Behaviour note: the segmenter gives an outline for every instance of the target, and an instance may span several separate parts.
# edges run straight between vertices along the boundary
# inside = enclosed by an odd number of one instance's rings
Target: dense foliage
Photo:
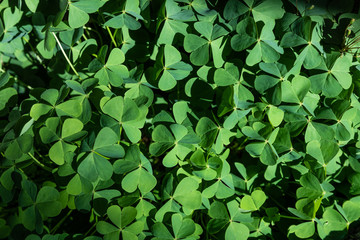
[[[360,214],[360,89],[360,66],[357,55],[360,38],[359,2],[352,0],[145,0],[5,0],[0,3],[0,138],[1,163],[0,168],[0,239],[52,240],[69,239],[104,240],[163,239],[222,239],[231,240],[264,239],[343,239],[357,231]]]

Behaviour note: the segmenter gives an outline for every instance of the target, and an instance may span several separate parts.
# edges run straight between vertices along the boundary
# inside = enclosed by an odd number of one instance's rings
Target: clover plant
[[[252,239],[335,239],[358,239],[360,220],[360,54],[360,6],[357,0],[63,0],[2,0],[0,7],[0,239],[51,240],[80,239],[90,240],[181,239],[187,240],[206,239],[241,240]]]

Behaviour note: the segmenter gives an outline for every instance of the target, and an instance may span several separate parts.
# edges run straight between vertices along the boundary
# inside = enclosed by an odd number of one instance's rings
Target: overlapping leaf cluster
[[[47,239],[125,240],[142,239],[164,240],[169,239],[344,239],[348,233],[357,230],[360,213],[360,101],[360,65],[357,58],[360,25],[358,2],[351,0],[300,1],[296,0],[79,0],[5,0],[0,3],[0,134],[1,138],[0,193],[0,239]]]

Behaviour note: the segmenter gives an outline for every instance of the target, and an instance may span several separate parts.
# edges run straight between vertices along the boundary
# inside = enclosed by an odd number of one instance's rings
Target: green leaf
[[[333,139],[335,135],[334,130],[327,125],[320,123],[310,121],[308,124],[305,134],[305,142],[309,142],[313,140],[329,139]]]
[[[291,83],[288,81],[283,81],[282,84],[282,101],[288,102],[291,103],[302,103],[304,99],[310,88],[310,81],[306,78],[302,76],[298,75],[299,76],[295,76],[292,80]]]
[[[238,67],[234,64],[230,63],[226,63],[225,65],[225,69],[220,68],[215,71],[214,80],[216,85],[219,86],[226,86],[231,85],[239,81],[239,71]]]
[[[304,67],[308,69],[313,69],[319,66],[320,65],[322,60],[320,55],[318,51],[313,45],[310,44],[304,48],[303,52],[306,56],[304,60]]]
[[[270,123],[275,127],[279,126],[283,120],[284,116],[284,111],[274,106],[270,106],[269,108],[268,115]]]
[[[316,159],[321,165],[326,166],[337,154],[339,150],[339,147],[337,143],[336,145],[336,142],[323,139],[319,141],[317,140],[310,141],[307,145],[306,149],[307,153]]]
[[[353,197],[355,198],[351,198],[349,201],[345,201],[343,205],[343,209],[346,215],[347,220],[350,222],[352,222],[358,220],[360,217],[360,209],[358,204],[359,202],[359,198],[357,197]]]
[[[306,222],[296,225],[291,225],[289,228],[289,233],[295,233],[296,236],[303,239],[307,239],[314,235],[315,231],[315,226],[314,222]]]
[[[324,226],[327,232],[336,231],[342,231],[347,228],[347,222],[339,212],[333,209],[329,208],[327,208],[324,213],[323,215],[323,219],[327,222],[326,223]]]
[[[218,126],[212,121],[208,118],[206,117],[204,117],[200,119],[196,127],[196,133],[200,136],[201,140],[200,144],[201,146],[206,148],[211,147],[214,142],[218,132]]]
[[[257,36],[256,24],[253,18],[249,17],[247,17],[239,22],[236,27],[236,32],[239,34],[234,35],[231,40],[231,44],[232,48],[236,51],[241,51],[248,48],[256,42],[256,34]],[[242,3],[237,3],[240,4]]]
[[[39,3],[39,0],[25,0],[25,2],[27,6],[30,10],[31,11],[34,13],[35,13]]]
[[[190,56],[190,60],[194,65],[198,66],[205,65],[209,60],[209,42],[206,40],[200,37],[193,34],[189,34],[185,36],[184,43],[184,50],[190,53],[191,52]]]
[[[110,54],[106,63],[105,67],[109,67],[121,64],[122,63],[125,61],[125,56],[123,52],[118,48],[114,48],[110,53]]]
[[[175,237],[176,238],[182,239],[192,235],[195,232],[196,228],[195,223],[190,219],[183,219],[183,217],[179,214],[176,214],[172,215],[172,224]]]
[[[70,119],[66,119],[63,124],[62,129],[61,137],[64,139],[68,138],[69,140],[70,138],[70,137],[79,132],[83,129],[83,124],[80,120],[73,118],[68,118]]]
[[[158,125],[154,130],[152,134],[152,137],[155,142],[150,145],[150,150],[149,148],[150,153],[156,156],[163,154],[163,153],[174,145],[175,140],[170,131],[163,125]]]
[[[225,239],[228,240],[235,239],[244,240],[248,239],[249,235],[249,229],[244,224],[236,222],[230,222],[230,223],[226,230],[225,235]]]
[[[45,36],[45,47],[47,51],[53,51],[56,45],[56,41],[52,33],[48,30],[47,29]]]
[[[55,109],[57,114],[59,117],[63,116],[78,117],[81,115],[82,111],[82,106],[79,101],[75,100],[69,100],[67,101],[62,103],[58,105],[57,105]]]
[[[81,162],[78,168],[78,173],[85,178],[91,181],[91,182],[95,182],[99,177],[102,180],[108,180],[111,178],[113,171],[112,166],[108,160],[103,157],[98,155],[94,153],[91,153]]]
[[[78,28],[83,26],[88,22],[90,18],[88,14],[84,11],[75,5],[76,4],[71,3],[70,5],[69,3],[69,19],[68,17],[70,27],[73,28]]]
[[[193,178],[187,177],[182,180],[177,186],[174,193],[173,198],[183,206],[183,209],[185,213],[190,213],[194,210],[200,208],[201,204],[201,193],[196,189],[199,187],[199,183],[195,180]]]
[[[36,200],[36,206],[37,208],[43,216],[48,217],[53,217],[57,216],[61,212],[62,208],[61,209],[60,195],[58,191],[54,188],[53,187],[45,186],[40,189],[37,195]]]
[[[342,56],[337,59],[334,64],[331,70],[331,74],[336,78],[342,87],[342,88],[347,89],[351,86],[352,82],[352,78],[349,72],[349,68],[350,68],[352,63],[350,54],[346,54],[345,56]]]
[[[29,134],[25,134],[21,136],[20,136],[11,142],[7,148],[5,152],[5,157],[10,160],[15,160],[21,158],[23,154],[30,152],[33,146],[33,137]]]
[[[46,114],[51,110],[54,108],[50,106],[45,104],[38,103],[33,105],[30,111],[30,116],[36,121],[42,116]]]
[[[241,208],[245,210],[254,211],[259,210],[261,206],[265,203],[266,197],[265,193],[263,191],[259,190],[255,190],[255,191],[251,193],[251,196],[247,195],[244,196],[241,201],[240,206]]]
[[[13,8],[13,9],[9,7],[10,8],[6,8],[3,13],[3,19],[5,20],[4,23],[5,31],[9,30],[10,28],[14,26],[21,20],[22,14],[22,13],[17,7]]]
[[[150,192],[155,186],[157,182],[155,177],[150,173],[148,171],[141,167],[139,167],[139,168],[127,174],[123,179],[121,183],[123,189],[129,193],[134,192],[137,188],[144,194]]]
[[[224,18],[228,20],[239,17],[240,16],[248,11],[247,7],[241,2],[237,0],[231,0],[227,2],[224,9]]]
[[[262,2],[260,4],[256,4],[256,2],[252,1],[245,1],[252,10],[251,11],[256,22],[261,21],[265,23],[272,24],[273,24],[274,20],[282,18],[285,12],[283,8],[282,7],[282,1],[280,0],[270,0]]]
[[[1,90],[0,91],[0,111],[4,109],[5,109],[5,107],[15,99],[16,99],[17,95],[17,91],[13,88],[6,88]]]
[[[229,219],[229,215],[225,206],[223,203],[216,201],[214,201],[211,205],[209,211],[209,216],[212,218],[219,219],[223,219],[227,220]]]
[[[139,111],[137,106],[134,101],[128,98],[124,98],[120,96],[113,98],[106,102],[102,108],[103,112],[108,115],[112,117],[121,123],[123,123],[135,120],[139,115]]]

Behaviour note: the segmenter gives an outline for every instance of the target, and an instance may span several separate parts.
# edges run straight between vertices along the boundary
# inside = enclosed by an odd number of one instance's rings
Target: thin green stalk
[[[84,236],[86,237],[86,235],[87,237],[96,225],[96,221],[91,227],[85,234]]]
[[[109,27],[107,25],[106,28],[108,32],[113,44],[114,44],[115,47],[117,47],[117,44],[113,35]],[[104,22],[105,22],[105,20],[101,12],[99,12],[101,17]]]
[[[354,44],[355,43],[359,42],[360,38],[360,36],[358,36],[354,38],[349,40],[348,44],[346,45],[349,46],[350,46]]]
[[[18,79],[16,75],[14,78],[18,84],[23,86],[24,87],[29,88],[27,89],[32,90],[33,88],[29,85],[25,83],[19,79]]]
[[[37,159],[29,152],[28,155],[32,158],[35,163],[43,169],[47,171],[52,172],[52,169],[51,168],[47,166],[42,163]]]
[[[66,54],[59,40],[54,32],[52,32],[52,33],[55,38],[55,39],[59,46],[61,51],[65,58],[68,63],[73,71],[80,80],[82,80],[82,79],[76,70]]]
[[[204,229],[206,229],[206,225],[203,218],[203,214],[201,214],[200,217],[201,223]],[[206,235],[206,239],[209,239],[209,235],[208,231],[205,231]]]
[[[71,209],[54,227],[50,232],[52,234],[54,234],[57,230],[70,215],[72,213],[73,209]]]
[[[284,218],[298,220],[304,220],[302,219],[297,217],[282,215],[278,215],[282,218]]]
[[[97,230],[95,229],[93,231],[93,228],[95,228],[97,224],[98,223],[97,216],[96,219],[94,223],[91,227],[85,234],[84,236],[87,237],[85,236],[90,236],[94,235]],[[107,215],[103,221],[105,221],[109,218],[108,217]]]
[[[115,29],[114,34],[113,35],[115,39],[117,33],[119,29]]]
[[[282,209],[284,209],[282,210],[289,212],[287,211],[289,210],[284,207],[275,199],[270,195],[267,196],[277,205]]]
[[[104,45],[103,44],[102,35],[96,30],[92,28],[88,27],[83,26],[85,27],[84,28],[86,31],[90,39],[91,37],[91,36],[89,32],[87,31],[92,31],[99,37],[96,39],[100,41],[100,46]]]
[[[99,153],[93,150],[92,151],[93,153],[98,155],[108,160],[111,159],[107,157],[102,155],[102,154]]]
[[[218,120],[212,110],[211,111],[212,115],[214,120],[219,127],[221,127],[221,126]]]
[[[121,141],[122,129],[123,127],[121,123],[119,133],[119,139],[118,143],[119,145]]]
[[[32,45],[29,41],[29,40],[24,37],[21,38],[29,45],[29,46],[34,53],[37,59],[40,63],[45,69],[47,68],[43,62],[41,58],[39,53],[38,52]]]
[[[5,72],[6,71],[2,69],[3,63],[3,56],[1,53],[0,60],[0,70],[1,72]]]
[[[107,26],[106,27],[106,28],[109,34],[113,44],[114,44],[115,47],[117,47],[117,44],[114,38],[114,37],[111,32],[110,28]]]
[[[180,87],[178,83],[177,86],[177,99],[180,100]]]

